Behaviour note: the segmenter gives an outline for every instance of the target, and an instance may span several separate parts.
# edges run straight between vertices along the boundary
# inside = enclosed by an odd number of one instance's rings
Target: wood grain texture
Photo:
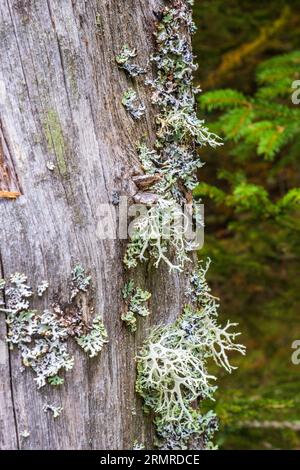
[[[111,201],[114,193],[131,196],[138,190],[131,178],[138,163],[135,151],[136,141],[146,133],[152,142],[155,138],[154,118],[149,93],[141,80],[134,83],[116,66],[114,58],[124,43],[137,47],[139,64],[145,66],[153,49],[154,9],[158,9],[160,2],[156,0],[2,0],[0,4],[0,47],[1,79],[5,86],[5,99],[0,103],[2,160],[11,173],[5,183],[0,171],[0,189],[20,191],[22,195],[16,200],[0,199],[0,259],[4,277],[17,271],[26,273],[32,286],[47,278],[50,288],[44,300],[36,303],[35,308],[43,308],[50,304],[56,292],[67,296],[69,276],[75,263],[80,262],[91,274],[94,282],[96,311],[103,315],[110,339],[100,358],[88,359],[74,344],[75,366],[66,376],[65,384],[59,389],[44,388],[37,392],[31,371],[21,372],[19,354],[15,351],[9,352],[4,341],[5,326],[4,314],[0,316],[1,348],[0,369],[1,373],[0,448],[45,449],[131,449],[135,439],[151,448],[153,434],[151,418],[143,416],[140,400],[134,392],[135,370],[135,356],[151,325],[171,321],[177,316],[182,307],[185,278],[177,274],[170,275],[164,266],[158,269],[141,267],[136,274],[141,284],[153,293],[150,318],[139,320],[137,335],[129,334],[120,318],[122,307],[121,289],[127,277],[122,264],[125,240],[102,240],[98,230],[101,223],[100,205]],[[134,86],[147,107],[146,117],[136,123],[120,105],[122,94],[130,86]],[[46,399],[64,407],[62,415],[56,420],[41,410]],[[26,439],[19,435],[26,429],[31,433]],[[48,169],[47,163],[55,164],[54,172]]]

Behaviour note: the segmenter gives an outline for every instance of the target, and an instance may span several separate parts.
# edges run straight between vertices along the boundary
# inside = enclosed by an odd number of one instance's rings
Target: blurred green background
[[[300,79],[300,1],[195,0],[194,17],[198,30],[194,37],[194,49],[199,65],[195,81],[204,91],[199,97],[199,114],[204,117],[210,127],[224,138],[224,146],[219,149],[203,149],[200,153],[205,165],[199,172],[199,184],[194,195],[205,203],[206,234],[205,247],[199,254],[200,259],[210,256],[213,261],[210,269],[209,280],[214,292],[221,300],[221,321],[229,320],[240,322],[241,340],[247,347],[247,357],[234,357],[233,362],[240,367],[230,377],[218,369],[219,389],[214,406],[221,420],[221,424],[217,439],[220,449],[300,449],[300,365],[293,365],[291,360],[293,340],[300,339],[299,311],[300,307],[300,212],[299,208],[300,196],[300,106],[292,103],[292,82]]]

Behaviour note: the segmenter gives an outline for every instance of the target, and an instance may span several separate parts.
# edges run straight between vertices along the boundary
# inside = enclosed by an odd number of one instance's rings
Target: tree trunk
[[[95,312],[102,315],[109,335],[109,343],[98,358],[89,359],[74,343],[70,344],[75,357],[74,369],[66,374],[65,384],[58,388],[44,387],[39,391],[28,368],[22,373],[19,353],[8,349],[5,339],[6,331],[5,316],[1,314],[0,372],[1,376],[0,449],[130,449],[136,439],[150,449],[153,441],[151,418],[143,416],[141,400],[135,395],[135,356],[152,325],[172,321],[182,309],[184,278],[178,274],[170,274],[167,268],[139,268],[138,280],[152,293],[150,317],[139,319],[137,334],[133,335],[126,328],[120,317],[123,306],[121,288],[128,277],[122,264],[126,240],[103,240],[99,234],[101,223],[100,204],[112,202],[117,194],[131,197],[137,190],[131,178],[139,163],[135,151],[136,143],[145,133],[153,143],[155,136],[155,121],[148,91],[141,78],[134,83],[116,66],[115,57],[125,42],[137,49],[139,63],[145,67],[153,50],[153,33],[156,19],[154,12],[162,4],[156,0],[6,0],[0,3],[0,139],[0,190],[21,192],[17,199],[0,198],[0,277],[6,277],[15,272],[26,273],[30,285],[35,286],[42,280],[47,279],[50,286],[44,299],[35,302],[35,308],[45,308],[52,303],[55,294],[67,295],[71,270],[78,261],[91,274],[94,286]],[[146,117],[135,122],[121,105],[122,93],[133,86],[146,105]],[[58,402],[65,410],[56,420],[42,411],[45,400]],[[31,434],[27,439],[21,436],[25,429]]]

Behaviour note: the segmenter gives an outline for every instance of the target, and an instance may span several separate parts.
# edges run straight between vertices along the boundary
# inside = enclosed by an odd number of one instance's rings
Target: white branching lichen
[[[122,99],[122,103],[126,110],[135,120],[139,120],[145,113],[145,105],[141,102],[139,100],[136,92],[131,88],[128,89],[128,90],[124,92]]]
[[[195,435],[199,435],[206,446],[212,436],[212,428],[216,428],[215,416],[210,412],[211,425],[207,426],[208,416],[204,417],[201,413],[192,406],[197,400],[212,399],[216,388],[212,383],[217,378],[207,372],[207,362],[211,358],[221,367],[230,372],[235,368],[229,363],[228,352],[235,351],[245,354],[244,346],[233,341],[239,334],[228,330],[237,324],[228,322],[225,327],[218,325],[216,317],[218,305],[217,299],[210,294],[210,290],[205,279],[207,267],[200,266],[200,270],[192,275],[192,285],[198,285],[190,304],[186,305],[182,314],[174,324],[163,327],[158,327],[153,330],[144,347],[138,356],[138,375],[136,385],[136,389],[144,399],[145,406],[156,414],[155,422],[158,436],[162,439],[160,445],[164,448],[186,448],[189,439]],[[190,298],[191,290],[186,293]]]
[[[136,316],[138,315],[144,317],[149,315],[149,310],[147,306],[147,301],[150,299],[151,295],[148,291],[145,291],[138,287],[135,287],[133,280],[129,280],[125,285],[122,291],[123,297],[125,301],[126,305],[126,311],[122,314],[121,318],[129,328],[131,332],[135,332],[137,328],[137,321]]]

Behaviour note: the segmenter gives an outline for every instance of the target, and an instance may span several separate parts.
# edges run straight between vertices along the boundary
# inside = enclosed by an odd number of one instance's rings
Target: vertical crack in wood
[[[12,364],[11,351],[9,347],[7,347],[8,351],[8,365],[9,379],[11,398],[13,413],[13,418],[15,427],[15,431],[17,447],[18,451],[20,449],[20,445],[18,427],[18,423],[17,419],[15,403],[13,386],[12,373]],[[0,252],[0,277],[5,278],[4,275],[4,268],[2,258],[1,249]],[[7,308],[5,294],[4,289],[3,292],[2,297],[3,295],[4,308]],[[7,324],[6,326],[6,331],[7,329]]]

